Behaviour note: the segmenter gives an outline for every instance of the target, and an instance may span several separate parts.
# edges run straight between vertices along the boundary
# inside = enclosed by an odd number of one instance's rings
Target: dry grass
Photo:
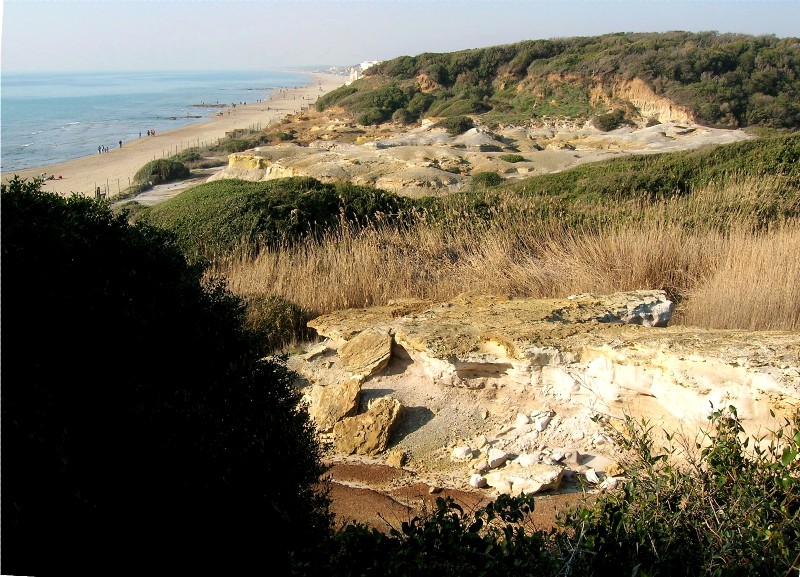
[[[295,246],[266,251],[251,258],[242,258],[217,265],[215,272],[224,275],[233,291],[240,294],[274,294],[292,301],[313,316],[335,310],[370,306],[401,298],[446,300],[466,291],[533,297],[559,297],[582,292],[606,293],[637,289],[666,289],[678,302],[674,323],[720,328],[800,330],[800,229],[797,222],[783,222],[766,230],[757,228],[764,198],[770,198],[771,188],[780,184],[769,179],[734,179],[722,185],[711,185],[688,196],[641,208],[636,217],[591,230],[566,229],[555,219],[532,222],[529,211],[520,210],[518,198],[500,204],[490,223],[453,216],[447,226],[419,220],[407,226],[379,226],[358,230],[344,225],[319,241],[307,240]]]

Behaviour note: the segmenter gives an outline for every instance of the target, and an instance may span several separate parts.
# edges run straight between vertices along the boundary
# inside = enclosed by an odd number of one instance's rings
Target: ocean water
[[[303,72],[264,71],[260,72],[191,72],[16,73],[0,72],[0,165],[2,172],[49,165],[97,153],[99,146],[116,147],[119,140],[125,142],[145,136],[148,129],[158,133],[190,124],[207,121],[220,109],[216,104],[250,103],[267,98],[272,90],[283,87],[303,86],[309,82],[309,76]]]

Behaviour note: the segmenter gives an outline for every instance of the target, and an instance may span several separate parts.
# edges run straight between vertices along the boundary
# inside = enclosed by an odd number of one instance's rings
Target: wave
[[[21,145],[21,148],[25,148],[30,146],[34,144],[33,142],[29,143],[26,143]]]

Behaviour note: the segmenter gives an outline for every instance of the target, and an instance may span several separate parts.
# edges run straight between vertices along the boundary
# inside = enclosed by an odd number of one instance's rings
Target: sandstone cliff
[[[636,291],[611,295],[576,295],[567,299],[516,299],[487,295],[463,295],[449,302],[405,301],[381,307],[341,311],[316,318],[310,324],[323,340],[290,357],[290,366],[299,373],[320,431],[331,439],[339,456],[364,455],[403,464],[438,485],[502,492],[557,490],[563,479],[581,475],[591,482],[614,483],[625,475],[618,465],[619,449],[612,442],[607,427],[618,425],[625,415],[649,420],[658,430],[694,438],[707,424],[710,411],[735,405],[748,433],[767,436],[800,406],[800,334],[711,330],[667,326],[673,305],[661,291]],[[378,410],[373,403],[381,399],[392,403]]]

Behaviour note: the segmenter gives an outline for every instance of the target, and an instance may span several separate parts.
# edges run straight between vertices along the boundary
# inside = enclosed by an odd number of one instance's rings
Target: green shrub
[[[479,151],[482,152],[500,152],[504,149],[501,146],[492,144],[483,144],[479,145]]]
[[[503,161],[511,163],[516,163],[521,162],[526,160],[523,156],[516,154],[506,154],[499,157]]]
[[[443,119],[436,124],[436,126],[440,126],[446,129],[451,136],[456,136],[461,134],[474,127],[474,122],[470,117],[464,116],[454,116],[452,117]]]
[[[372,108],[357,117],[357,123],[363,126],[366,126],[379,124],[388,118],[386,113],[377,108]]]
[[[403,108],[395,111],[392,115],[392,120],[403,124],[409,124],[413,123],[416,119],[407,109]]]
[[[249,575],[264,569],[265,558],[278,574],[287,574],[292,553],[326,538],[331,528],[327,494],[317,485],[324,470],[317,438],[292,376],[281,359],[265,359],[260,335],[244,328],[244,304],[217,279],[204,280],[204,269],[189,265],[168,232],[112,215],[107,203],[75,195],[65,200],[16,179],[2,186],[3,310],[2,457],[2,569],[5,574],[25,575],[177,572],[182,573],[235,572]]]
[[[220,142],[217,148],[223,152],[231,154],[233,153],[242,152],[254,148],[256,145],[250,140],[230,138]]]
[[[279,131],[277,132],[269,133],[266,135],[269,140],[274,141],[286,142],[291,141],[295,139],[295,135],[291,133],[283,131]]]
[[[301,341],[308,341],[311,337],[311,330],[307,327],[307,323],[310,319],[297,305],[279,296],[258,294],[246,296],[244,300],[247,306],[245,325],[260,335],[268,351],[276,351],[294,342]]]
[[[351,84],[349,85],[342,86],[332,91],[327,93],[318,99],[315,104],[315,108],[319,111],[323,111],[327,108],[336,104],[343,99],[358,92],[358,88]]]
[[[251,182],[233,179],[210,182],[195,186],[164,202],[154,206],[140,216],[143,220],[174,232],[182,248],[192,257],[201,256],[211,258],[243,252],[251,255],[261,248],[283,242],[292,243],[304,235],[321,233],[339,224],[343,219],[351,223],[369,223],[398,214],[411,201],[378,189],[344,183],[323,183],[313,178],[293,177],[262,182]]]
[[[800,555],[800,414],[778,432],[772,441],[745,437],[735,406],[711,414],[712,430],[698,439],[679,440],[670,447],[659,449],[654,444],[651,424],[626,419],[624,433],[611,433],[630,456],[624,464],[628,478],[624,490],[603,494],[594,504],[579,508],[564,517],[563,525],[580,532],[581,540],[576,546],[576,565],[585,567],[577,575],[621,573],[655,575],[788,575]],[[682,447],[702,450],[685,466],[679,465],[672,459]]]
[[[180,152],[177,154],[172,156],[171,159],[178,162],[188,165],[202,160],[202,156],[197,148],[190,148]]]
[[[626,120],[624,110],[618,109],[608,113],[596,115],[592,120],[593,125],[600,130],[606,132],[617,129],[624,124],[630,124],[630,121]]]
[[[168,158],[164,159],[158,159],[151,161],[146,164],[138,171],[134,174],[134,183],[157,185],[158,184],[186,178],[189,176],[189,170],[182,162]]]
[[[495,172],[485,171],[487,172],[479,172],[473,175],[470,183],[472,187],[492,187],[503,183],[504,179],[500,175]]]

